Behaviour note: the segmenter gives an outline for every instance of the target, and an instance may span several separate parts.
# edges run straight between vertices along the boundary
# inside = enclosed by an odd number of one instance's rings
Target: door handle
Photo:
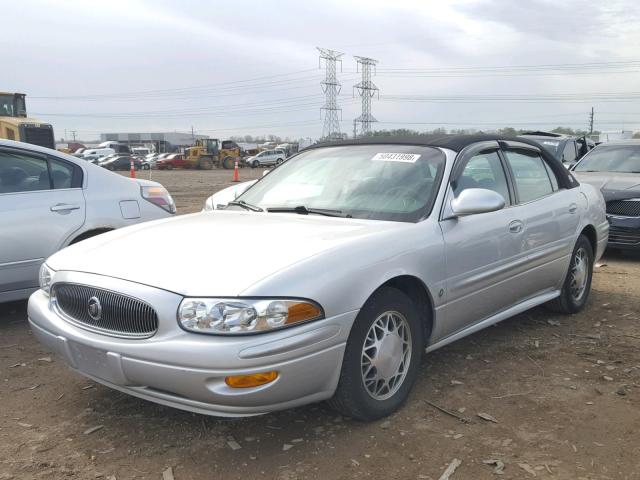
[[[57,204],[50,207],[50,211],[54,212],[67,211],[76,210],[80,209],[80,205],[74,204],[65,204],[59,203],[61,204]]]
[[[514,220],[516,221],[512,221],[509,225],[509,232],[512,233],[518,233],[522,232],[523,228],[523,222],[518,220]]]
[[[577,204],[573,203],[569,206],[569,211],[572,215],[573,214],[577,211],[578,207]]]

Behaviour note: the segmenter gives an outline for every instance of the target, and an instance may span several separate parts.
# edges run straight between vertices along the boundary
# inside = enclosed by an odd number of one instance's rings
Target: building
[[[205,139],[210,137],[203,135],[192,135],[191,133],[175,132],[150,132],[146,133],[104,133],[100,134],[100,142],[111,141],[115,141],[132,146],[137,145],[153,145],[156,152],[170,152],[180,150],[180,148],[193,145],[195,139]]]

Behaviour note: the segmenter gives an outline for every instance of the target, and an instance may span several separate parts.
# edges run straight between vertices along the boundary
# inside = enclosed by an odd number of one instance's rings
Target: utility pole
[[[192,143],[195,144],[195,141],[194,128],[195,127],[191,126],[192,139]]]
[[[74,143],[76,140],[76,135],[77,131],[75,130],[71,130],[70,132],[72,135]]]
[[[319,69],[321,60],[325,60],[325,78],[321,83],[322,90],[325,95],[325,104],[321,107],[321,111],[324,110],[325,114],[322,137],[325,139],[341,139],[340,125],[338,117],[338,112],[342,110],[338,106],[337,97],[341,89],[341,85],[337,79],[336,68],[336,64],[339,60],[342,69],[342,63],[341,58],[344,54],[336,51],[320,47],[316,47],[320,53],[319,60]]]
[[[355,119],[353,121],[353,137],[354,139],[357,138],[357,123]]]
[[[371,80],[371,67],[373,66],[375,72],[375,67],[378,61],[367,57],[355,56],[357,64],[358,70],[362,69],[362,77],[361,82],[355,85],[353,89],[357,89],[362,101],[362,114],[353,121],[361,123],[361,135],[365,136],[371,133],[371,123],[378,122],[371,113],[371,98],[377,93],[379,98],[379,89]]]
[[[594,107],[591,108],[589,124],[590,126],[590,134],[593,134],[594,120]]]

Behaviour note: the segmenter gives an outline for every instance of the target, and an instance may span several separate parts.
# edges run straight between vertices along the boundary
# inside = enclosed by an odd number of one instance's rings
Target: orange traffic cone
[[[136,178],[135,168],[133,159],[131,159],[130,164],[130,178]]]
[[[233,180],[233,182],[239,182],[239,172],[238,161],[236,158],[235,163]]]

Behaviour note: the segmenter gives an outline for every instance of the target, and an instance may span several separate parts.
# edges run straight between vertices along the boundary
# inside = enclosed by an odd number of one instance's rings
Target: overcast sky
[[[380,99],[373,98],[372,114],[380,121],[374,128],[492,128],[504,126],[551,128],[558,125],[586,128],[590,107],[594,105],[596,130],[640,129],[640,2],[633,0],[584,1],[510,0],[423,0],[227,1],[111,0],[107,2],[72,0],[4,2],[0,42],[0,90],[26,92],[29,113],[53,124],[58,138],[76,129],[80,138],[93,138],[100,132],[192,130],[220,138],[241,134],[319,137],[323,131],[320,108],[323,102],[316,45],[345,52],[339,79],[343,85],[339,100],[342,111],[341,131],[352,132],[352,119],[361,113],[359,99],[353,99],[352,87],[359,79],[353,55],[368,56],[380,61],[373,80],[380,89]],[[517,100],[505,100],[504,95],[515,95]]]

